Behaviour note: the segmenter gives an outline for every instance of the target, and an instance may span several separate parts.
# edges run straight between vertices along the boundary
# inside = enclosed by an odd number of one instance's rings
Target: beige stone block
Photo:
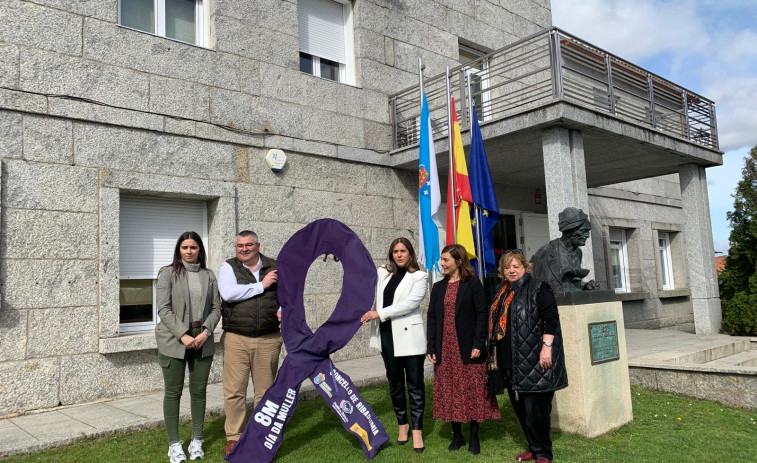
[[[22,310],[0,310],[0,330],[3,334],[0,338],[0,362],[4,362],[14,360],[21,360],[25,359],[27,339],[27,315],[28,311]]]
[[[4,309],[44,308],[53,307],[72,307],[97,304],[97,266],[94,260],[9,260],[2,261],[2,274],[4,278]],[[45,271],[41,271],[44,265]]]
[[[29,322],[28,358],[36,358],[97,352],[98,344],[97,319],[97,307],[71,307],[66,308],[30,311]]]
[[[155,350],[103,355],[97,354],[70,356],[61,358],[60,389],[60,400],[63,405],[92,401],[108,397],[113,397],[157,390],[163,388],[163,380],[161,370],[157,362],[157,354]]]
[[[578,434],[588,437],[600,436],[633,420],[625,333],[621,302],[603,303],[566,306],[560,306],[559,309],[569,387],[556,392],[553,405],[552,426],[564,432]],[[592,365],[591,351],[588,325],[591,323],[616,321],[620,359]]]
[[[2,415],[36,409],[53,407],[59,405],[59,358],[20,361],[0,362],[0,415]]]
[[[82,213],[30,210],[26,209],[8,209],[6,215],[5,258],[27,258],[38,259],[42,258],[75,259],[91,259],[96,257],[97,251],[97,215],[90,213]],[[55,246],[49,244],[54,236]]]
[[[6,111],[0,111],[0,158],[21,158],[22,154],[22,118],[20,114]]]
[[[83,212],[95,212],[97,208],[97,171],[93,169],[56,165],[49,165],[19,161],[10,161],[5,163],[6,169],[4,181],[4,207],[12,207],[28,209],[41,209]]]
[[[46,162],[66,164],[72,164],[73,156],[72,122],[60,119],[29,115],[24,117],[23,126],[23,144],[24,158],[28,160]]]
[[[56,52],[72,55],[80,55],[82,48],[82,18],[53,8],[42,7],[31,2],[13,1],[5,1],[2,5],[3,13],[0,17],[0,42],[14,43],[22,46],[52,50]]]
[[[312,190],[319,190],[324,192],[361,194],[365,193],[368,180],[365,165],[350,162],[292,153],[287,153],[287,165],[283,171],[277,174],[272,173],[264,161],[266,150],[250,150],[250,173],[251,183],[255,183],[296,187],[295,191],[303,189]]]

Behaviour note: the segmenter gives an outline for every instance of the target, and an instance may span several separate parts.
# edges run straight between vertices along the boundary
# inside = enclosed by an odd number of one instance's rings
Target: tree
[[[726,214],[732,229],[729,239],[731,245],[726,262],[726,268],[719,275],[720,294],[723,311],[723,330],[735,335],[757,335],[757,145],[748,152],[742,172],[742,178],[739,182],[734,195],[734,210]]]

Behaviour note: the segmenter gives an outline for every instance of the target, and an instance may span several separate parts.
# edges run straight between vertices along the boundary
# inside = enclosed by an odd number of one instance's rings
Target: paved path
[[[157,427],[162,424],[162,392],[133,396],[94,403],[55,408],[6,419],[0,419],[0,456],[26,452],[63,445],[87,437],[95,437],[120,432]],[[698,351],[713,343],[722,343],[727,336],[720,335],[708,336],[695,336],[687,333],[665,330],[626,330],[626,334],[629,363],[672,362],[683,353]],[[339,362],[337,366],[351,377],[359,387],[385,382],[385,373],[380,355],[362,359]],[[223,413],[223,399],[220,382],[209,385],[207,395],[208,415]],[[182,398],[182,419],[189,418],[189,394],[185,391]],[[307,381],[302,386],[303,399],[316,395],[311,383]],[[427,375],[431,366],[427,364]]]

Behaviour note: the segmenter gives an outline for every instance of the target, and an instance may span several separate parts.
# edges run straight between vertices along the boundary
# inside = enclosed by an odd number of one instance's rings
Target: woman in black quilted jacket
[[[493,395],[501,393],[507,388],[512,405],[528,443],[528,449],[515,458],[519,461],[536,461],[536,463],[550,463],[553,457],[550,435],[550,416],[554,391],[567,387],[567,379],[558,311],[554,295],[549,285],[531,275],[531,265],[519,249],[504,254],[500,261],[498,271],[502,282],[489,312],[489,324],[487,372],[489,393]]]

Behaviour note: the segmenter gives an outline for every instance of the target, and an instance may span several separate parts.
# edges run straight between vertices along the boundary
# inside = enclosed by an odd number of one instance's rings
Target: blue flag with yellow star
[[[484,275],[496,267],[493,238],[493,230],[500,218],[499,208],[494,189],[489,166],[477,117],[475,107],[473,107],[472,118],[473,123],[471,137],[469,179],[473,202],[478,207],[474,207],[474,236],[478,236],[477,226],[481,230],[483,253],[479,248],[479,240],[475,238],[476,244],[476,253],[479,257],[483,256]]]

